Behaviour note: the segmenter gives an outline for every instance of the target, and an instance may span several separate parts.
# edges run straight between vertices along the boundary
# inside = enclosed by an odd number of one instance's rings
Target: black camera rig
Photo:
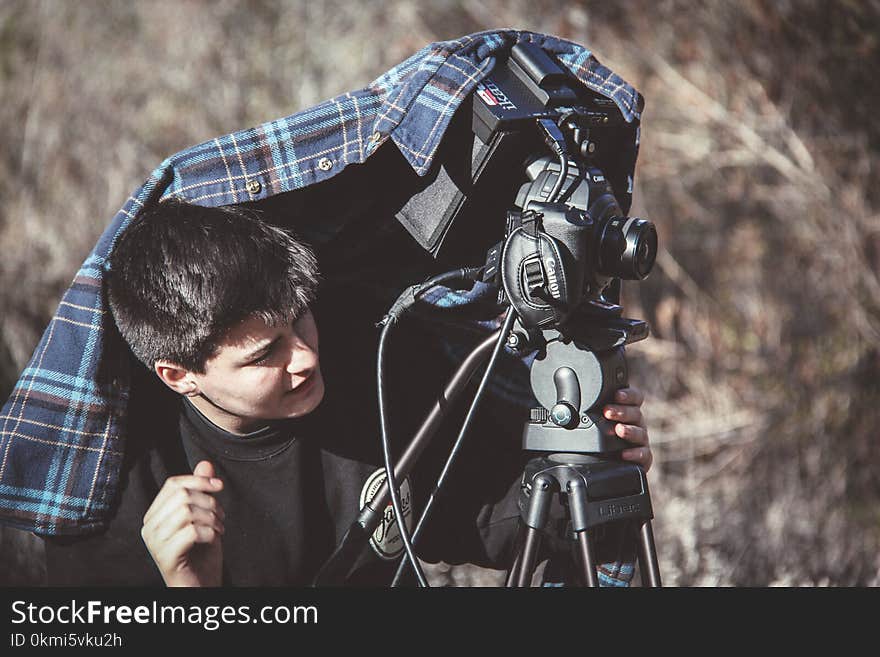
[[[653,514],[645,475],[640,466],[620,460],[619,452],[631,445],[614,434],[614,426],[600,411],[628,381],[624,345],[648,337],[647,323],[621,316],[620,280],[641,280],[650,273],[658,250],[657,233],[650,221],[628,216],[633,184],[622,144],[632,144],[637,125],[626,121],[614,101],[577,83],[544,51],[530,43],[519,43],[474,90],[469,131],[451,145],[443,168],[436,170],[431,189],[410,202],[398,217],[435,256],[450,245],[453,225],[496,226],[489,215],[501,204],[507,204],[504,238],[489,249],[484,265],[452,271],[406,290],[386,315],[379,351],[379,397],[387,475],[386,483],[366,505],[315,581],[329,584],[345,578],[346,566],[365,544],[390,500],[410,562],[421,583],[427,584],[411,545],[418,537],[457,454],[494,367],[505,347],[521,356],[534,354],[529,379],[538,404],[524,428],[521,447],[534,456],[523,471],[520,504],[524,533],[507,581],[513,586],[529,583],[538,547],[554,498],[565,508],[584,584],[597,584],[591,529],[610,522],[629,521],[637,527],[643,583],[660,586],[660,579],[650,522]],[[398,463],[392,465],[386,432],[383,363],[388,333],[431,287],[477,280],[497,286],[499,303],[508,307],[502,327],[481,343],[462,364]],[[458,438],[412,536],[403,522],[396,481],[406,476],[457,396],[487,357],[489,363]],[[512,167],[522,164],[523,177],[514,179]],[[510,210],[511,184],[519,186]]]

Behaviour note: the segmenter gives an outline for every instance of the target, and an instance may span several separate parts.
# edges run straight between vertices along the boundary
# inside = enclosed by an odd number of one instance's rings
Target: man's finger
[[[642,427],[633,425],[617,424],[615,427],[615,432],[620,438],[641,445],[648,445],[648,434],[646,429]]]
[[[615,401],[629,405],[640,406],[644,401],[644,393],[638,388],[630,386],[619,390],[615,393]]]
[[[215,477],[215,470],[213,464],[207,460],[203,460],[198,463],[195,467],[193,473],[196,476],[206,477],[210,478]]]
[[[223,521],[219,514],[211,510],[194,505],[185,505],[174,510],[163,523],[147,528],[148,533],[154,541],[160,544],[170,539],[175,533],[188,524],[193,524],[212,527],[221,534],[225,532]]]
[[[171,567],[196,544],[204,544],[211,543],[221,535],[211,527],[195,525],[190,524],[180,529],[155,555],[155,560],[162,570],[166,570]]]
[[[154,532],[160,526],[168,523],[173,516],[182,508],[192,505],[197,506],[214,513],[221,519],[225,519],[225,514],[221,506],[215,497],[209,494],[189,489],[180,489],[167,497],[162,505],[156,508],[148,521],[143,524],[149,531]]]
[[[624,450],[621,453],[621,457],[625,460],[635,462],[642,466],[646,473],[650,469],[653,460],[653,456],[649,447],[640,447],[640,448],[636,448]]]
[[[640,408],[636,406],[620,405],[609,405],[605,407],[604,416],[608,419],[623,423],[644,427],[644,419]]]
[[[213,495],[193,489],[181,488],[169,493],[161,500],[157,499],[148,511],[144,518],[143,525],[153,532],[155,527],[168,522],[168,518],[175,513],[177,509],[191,505],[197,506],[216,513],[221,519],[225,518],[225,514],[219,502]]]
[[[212,493],[222,490],[223,486],[222,481],[214,477],[207,477],[192,475],[182,475],[168,478],[163,485],[144,517],[144,525],[155,512],[155,511],[164,505],[166,500],[182,489]]]

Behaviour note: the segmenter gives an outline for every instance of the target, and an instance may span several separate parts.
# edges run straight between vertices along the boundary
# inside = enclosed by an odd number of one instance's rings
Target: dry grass
[[[663,249],[652,278],[625,290],[629,314],[650,320],[655,337],[630,349],[634,380],[650,394],[645,406],[657,460],[651,475],[661,567],[667,585],[875,585],[880,583],[880,430],[880,183],[880,125],[871,114],[879,97],[879,2],[641,2],[593,3],[493,0],[369,2],[357,8],[344,2],[77,2],[8,0],[0,5],[0,140],[0,242],[7,252],[0,276],[0,392],[9,390],[74,272],[115,210],[165,156],[207,138],[288,114],[363,84],[429,42],[492,27],[512,26],[552,33],[589,45],[603,61],[647,96],[636,209],[657,222]],[[497,582],[498,574],[440,568],[434,570],[437,581],[460,584]],[[2,550],[19,555],[21,537],[5,531]],[[39,579],[39,565],[18,566],[17,577]],[[12,560],[2,559],[0,581],[11,581]]]

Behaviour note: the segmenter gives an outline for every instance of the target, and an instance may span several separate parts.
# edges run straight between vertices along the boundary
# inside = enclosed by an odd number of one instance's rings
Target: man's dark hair
[[[208,359],[216,353],[217,345],[227,330],[246,318],[258,316],[271,325],[287,324],[303,313],[314,299],[318,282],[317,261],[311,249],[287,232],[235,207],[202,207],[171,198],[158,204],[133,220],[120,237],[110,257],[107,284],[111,312],[122,335],[138,359],[151,369],[157,360],[164,359],[201,374]]]

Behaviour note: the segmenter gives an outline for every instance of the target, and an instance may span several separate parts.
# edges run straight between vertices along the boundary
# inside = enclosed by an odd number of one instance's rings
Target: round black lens
[[[637,218],[615,216],[608,220],[601,234],[599,245],[599,274],[630,280],[640,280],[646,278],[650,272],[656,258],[658,243],[656,229],[650,221]]]
[[[652,223],[644,220],[638,220],[642,225],[634,232],[635,244],[634,269],[639,280],[646,278],[652,269],[656,258],[658,246],[658,239],[655,227]],[[627,238],[628,244],[630,240],[628,234]]]

